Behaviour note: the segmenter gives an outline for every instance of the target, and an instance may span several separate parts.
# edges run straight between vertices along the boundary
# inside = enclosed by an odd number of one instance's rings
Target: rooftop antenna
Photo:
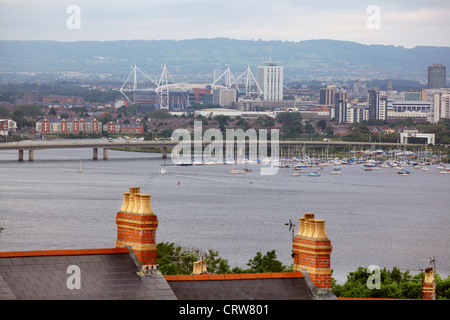
[[[294,234],[295,228],[295,224],[292,223],[291,219],[289,219],[289,223],[285,223],[285,225],[289,225],[289,231],[292,231],[292,242],[294,239]]]
[[[429,261],[429,265],[433,265],[433,270],[436,270],[436,258],[433,256],[431,256],[427,259],[418,259],[424,261]]]
[[[293,232],[292,233],[292,241],[294,240],[295,234],[294,235],[295,229],[295,224],[293,224],[291,220],[290,218],[288,223],[283,223],[269,222],[265,222],[263,223],[270,224],[277,224],[282,225],[280,224],[287,226],[289,226],[289,231]]]

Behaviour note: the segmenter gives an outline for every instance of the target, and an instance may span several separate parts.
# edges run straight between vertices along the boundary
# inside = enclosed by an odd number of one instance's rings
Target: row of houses
[[[110,121],[104,125],[95,118],[81,118],[73,117],[68,119],[62,118],[42,118],[36,122],[36,133],[41,134],[78,134],[82,132],[87,133],[100,133],[103,131],[107,131],[108,133],[127,134],[139,134],[144,132],[143,124],[121,124],[117,122]]]

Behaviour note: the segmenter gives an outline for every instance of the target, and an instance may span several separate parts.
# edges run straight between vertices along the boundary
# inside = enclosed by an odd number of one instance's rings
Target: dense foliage
[[[341,285],[333,282],[332,288],[335,295],[339,297],[368,298],[383,298],[406,299],[422,299],[422,289],[423,273],[412,275],[407,271],[403,272],[395,266],[392,270],[380,269],[380,277],[379,288],[367,285],[372,283],[370,277],[374,274],[366,268],[359,267],[356,271],[350,272],[345,283]],[[450,299],[450,276],[443,280],[439,275],[435,275],[436,287],[436,299]]]

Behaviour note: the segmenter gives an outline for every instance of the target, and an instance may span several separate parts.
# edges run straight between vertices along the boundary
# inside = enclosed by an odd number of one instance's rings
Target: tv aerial
[[[293,232],[292,233],[292,240],[294,240],[295,224],[292,223],[291,219],[289,219],[289,223],[285,223],[286,226],[289,226],[289,231]]]
[[[263,223],[270,224],[275,224],[289,226],[289,231],[293,232],[292,233],[292,240],[294,239],[295,225],[296,224],[293,224],[291,219],[290,218],[288,223],[269,222],[265,222]]]

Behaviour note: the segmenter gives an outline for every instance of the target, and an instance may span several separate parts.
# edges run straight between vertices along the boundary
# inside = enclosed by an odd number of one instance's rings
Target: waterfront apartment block
[[[103,125],[103,130],[111,134],[127,134],[131,135],[140,134],[144,132],[144,128],[142,124],[137,123],[131,124],[121,124],[117,122],[111,121]]]
[[[0,135],[6,136],[10,132],[15,132],[17,128],[17,124],[14,120],[10,119],[0,119]]]
[[[42,118],[36,122],[36,132],[39,134],[79,134],[80,132],[89,133],[101,133],[102,125],[97,119],[93,118],[78,118],[74,117],[66,119],[62,118]]]

